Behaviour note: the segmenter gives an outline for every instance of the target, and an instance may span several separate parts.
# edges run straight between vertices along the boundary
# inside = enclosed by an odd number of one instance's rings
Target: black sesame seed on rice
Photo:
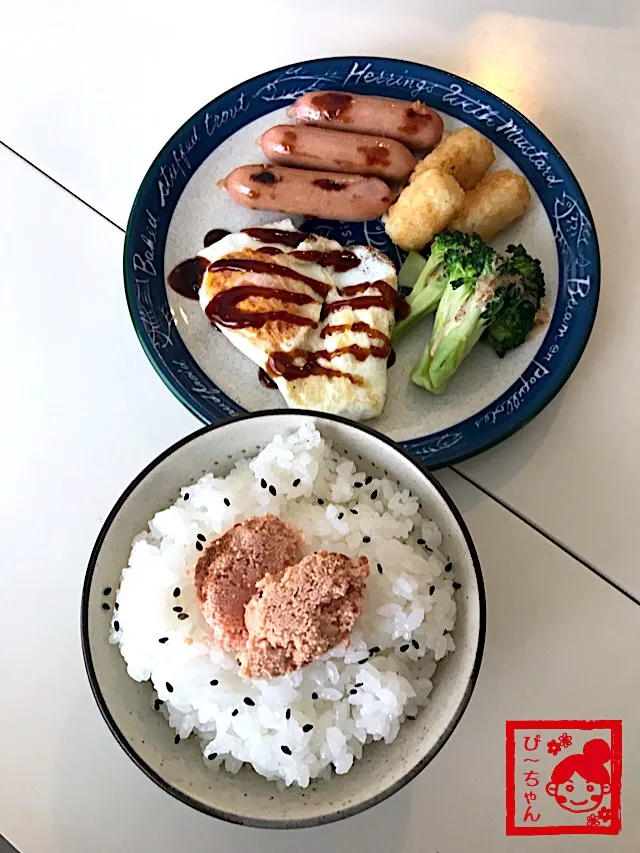
[[[215,752],[211,752],[213,753],[209,753],[207,757],[209,761],[210,760],[214,760],[217,756],[217,753]]]
[[[317,700],[318,698],[318,693],[314,691],[311,695],[312,700]]]
[[[277,492],[275,486],[271,485],[270,485],[268,490],[271,495],[275,497],[277,494]]]
[[[354,686],[355,688],[359,688],[363,686],[363,683],[361,682],[357,683],[355,683]]]
[[[382,574],[383,572],[383,568],[380,563],[377,563],[377,569],[379,574]]]
[[[411,715],[408,715],[406,719],[410,721],[415,721],[416,717]]]
[[[355,695],[357,692],[358,691],[354,688],[353,688],[349,690],[350,695]]]
[[[217,686],[219,682],[218,679],[213,679],[210,681],[210,685],[213,686]]]
[[[174,737],[174,742],[177,746],[179,744],[181,739],[179,734],[176,734],[175,739]]]
[[[318,498],[317,501],[318,505],[324,505],[324,500],[320,498]]]
[[[203,547],[202,542],[198,541],[195,543],[197,551],[202,551],[203,549]]]
[[[369,648],[369,654],[372,655],[376,654],[380,652],[380,647],[376,646]]]
[[[114,602],[114,610],[117,611],[119,610],[119,605],[117,601],[115,604]]]
[[[374,489],[371,494],[370,496],[371,500],[376,500],[378,496],[378,490],[376,489]]]
[[[119,623],[116,619],[113,624],[114,629],[117,633],[120,629]]]
[[[286,720],[290,720],[291,716],[291,709],[287,709],[286,714],[285,713]]]
[[[355,482],[354,485],[355,488],[362,488],[363,484],[362,482]]]
[[[299,486],[301,481],[300,478],[297,478],[293,481],[292,486],[295,488]]]
[[[106,602],[102,604],[102,609],[107,611],[110,609],[110,605]]]
[[[230,501],[226,496],[223,500],[225,506],[229,507],[230,505]]]
[[[157,641],[162,644],[168,642],[169,638],[167,637],[162,637]]]
[[[200,533],[197,534],[197,539],[202,542],[206,542],[206,538],[204,534]]]
[[[173,597],[179,597],[180,593],[181,592],[179,587],[176,587],[173,591]]]
[[[418,641],[417,641],[414,639],[412,639],[412,643],[413,647],[417,650],[419,650],[420,647]]]
[[[429,589],[429,594],[432,595],[435,593],[435,587],[433,584]]]
[[[372,481],[372,476],[368,475],[365,479],[365,485],[369,485]]]
[[[357,509],[351,508],[350,511],[351,514],[357,515],[358,513]]]
[[[182,621],[189,618],[189,614],[183,612],[177,615],[178,620]]]
[[[166,682],[166,688],[169,693],[172,693],[174,689],[170,682]]]
[[[447,563],[444,569],[445,572],[449,572],[451,571],[453,567],[451,562]]]
[[[155,711],[159,711],[160,708],[163,703],[162,700],[158,699],[157,698],[154,702],[154,707]]]
[[[112,590],[112,588],[110,587],[105,587],[103,591],[103,595],[107,596],[111,594]]]
[[[418,538],[417,540],[417,544],[422,546],[426,544],[424,539],[422,538]]]
[[[189,499],[189,494],[188,492],[184,494],[183,499],[186,501],[190,500]]]
[[[313,729],[313,725],[309,723],[310,724],[304,724],[302,728],[303,732],[307,733],[309,732]]]
[[[366,535],[364,536],[363,537],[363,543],[367,544],[371,542],[371,537],[367,535]]]
[[[461,588],[461,584],[458,582],[453,582],[452,587],[457,590]]]
[[[172,608],[174,612],[179,613],[181,613],[183,610],[184,609],[180,606],[175,606]]]
[[[232,717],[234,717],[238,715],[239,711],[237,708],[232,711]]]
[[[261,488],[266,489],[267,487],[267,482],[263,477],[260,482]]]
[[[357,661],[358,665],[364,665],[362,664],[368,663],[367,662],[369,658],[367,657],[364,658],[364,659]]]
[[[284,754],[289,755],[293,754],[292,753],[291,749],[287,746],[285,745],[281,745],[281,750]]]
[[[243,702],[248,706],[255,706],[255,702],[252,698],[248,697],[244,697]]]
[[[340,512],[337,517],[338,517],[338,520],[341,520],[344,516],[344,512]]]
[[[404,645],[400,646],[399,651],[402,653],[407,652],[409,648],[409,645],[407,644],[402,644]]]

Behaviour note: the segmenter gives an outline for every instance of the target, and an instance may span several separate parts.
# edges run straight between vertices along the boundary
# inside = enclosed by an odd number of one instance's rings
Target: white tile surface
[[[370,0],[365,9],[354,0],[325,0],[313,20],[304,19],[298,0],[243,0],[240,17],[237,4],[187,0],[177,6],[164,0],[114,0],[97,15],[92,5],[72,0],[13,3],[3,21],[5,37],[0,57],[0,137],[122,226],[142,175],[162,144],[193,111],[229,86],[269,68],[305,57],[351,53],[400,56],[448,68],[484,85],[524,111],[556,143],[574,169],[592,207],[600,237],[603,262],[603,293],[594,334],[583,360],[567,388],[531,426],[496,449],[462,467],[467,474],[640,596],[640,573],[635,544],[635,508],[638,504],[640,399],[632,382],[640,373],[640,352],[636,340],[640,312],[631,254],[640,224],[636,193],[640,123],[636,109],[638,56],[640,49],[640,6],[632,0],[603,3],[596,0],[494,0],[489,4],[476,0],[433,5],[422,0]],[[114,263],[114,283],[120,299],[119,276]],[[121,300],[112,309],[123,312]]]
[[[483,668],[469,707],[452,739],[419,778],[395,797],[370,812],[340,824],[303,832],[260,832],[228,826],[193,812],[156,788],[126,759],[98,715],[84,674],[79,643],[79,602],[84,569],[95,534],[119,491],[147,460],[196,424],[155,378],[134,338],[124,304],[120,274],[121,234],[10,154],[0,151],[0,186],[4,187],[0,221],[0,262],[3,273],[3,334],[0,338],[5,404],[12,417],[0,420],[3,530],[0,558],[3,582],[0,627],[0,830],[24,853],[106,853],[115,849],[131,853],[232,850],[236,853],[286,853],[367,850],[421,853],[479,850],[494,853],[517,853],[534,848],[545,853],[636,853],[640,816],[635,805],[640,795],[640,733],[636,724],[640,688],[640,660],[633,654],[640,626],[639,608],[450,471],[441,476],[469,523],[484,568],[488,605],[488,630]],[[504,720],[530,718],[623,718],[624,728],[623,834],[616,839],[540,838],[530,845],[504,835]]]

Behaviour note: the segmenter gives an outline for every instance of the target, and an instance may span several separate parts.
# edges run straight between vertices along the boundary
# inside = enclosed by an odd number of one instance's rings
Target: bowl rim
[[[92,693],[102,717],[119,745],[138,768],[160,788],[183,803],[205,814],[233,824],[262,829],[295,829],[312,827],[336,822],[365,811],[390,797],[414,779],[437,755],[451,736],[467,708],[477,681],[482,661],[486,634],[486,606],[484,582],[478,554],[468,529],[459,511],[446,491],[429,470],[401,446],[385,435],[367,426],[336,415],[297,409],[270,409],[246,413],[207,425],[190,433],[161,452],[134,477],[118,498],[101,527],[90,556],[83,584],[81,602],[81,644],[84,663]],[[441,496],[459,526],[470,554],[478,587],[479,618],[477,647],[470,677],[461,701],[442,734],[430,750],[417,761],[401,778],[378,793],[356,804],[309,818],[274,819],[252,818],[208,805],[179,789],[165,779],[138,754],[115,721],[100,686],[93,662],[88,626],[89,600],[95,568],[105,539],[116,517],[132,493],[156,467],[180,449],[205,434],[237,422],[273,417],[312,417],[336,422],[365,433],[386,444],[399,453],[425,477]]]

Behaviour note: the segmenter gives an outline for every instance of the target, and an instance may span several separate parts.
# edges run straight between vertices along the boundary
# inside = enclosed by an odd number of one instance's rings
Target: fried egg
[[[218,268],[208,268],[199,291],[199,303],[211,320],[237,349],[268,373],[290,407],[328,412],[357,420],[365,420],[380,415],[384,407],[387,391],[387,358],[395,320],[392,296],[398,291],[395,265],[386,255],[368,246],[343,246],[336,241],[312,234],[294,248],[281,244],[263,242],[241,232],[228,235],[199,253],[211,263],[218,261]],[[340,251],[345,249],[357,256],[359,265],[342,273],[311,260],[299,260],[290,254],[294,251]],[[297,231],[290,219],[261,227]],[[233,269],[233,260],[244,262],[245,269]]]

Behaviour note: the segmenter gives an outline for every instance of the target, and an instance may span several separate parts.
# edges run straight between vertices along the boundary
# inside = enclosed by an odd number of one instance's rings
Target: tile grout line
[[[119,230],[124,233],[125,229],[120,226],[71,190],[62,184],[38,166],[4,142],[0,140],[0,144],[6,149],[30,166],[65,192],[73,197],[90,210],[95,213],[107,222],[115,227]]]
[[[489,491],[462,472],[456,467],[450,465],[450,470],[513,515],[544,538],[601,579],[635,604],[640,606],[640,600],[619,584],[608,577],[595,566],[561,541],[535,523],[509,504]]]
[[[446,466],[452,471],[475,488],[513,515],[548,541],[596,575],[602,580],[637,605],[640,606],[640,601],[628,591],[605,575],[591,563],[582,557],[551,534],[547,532],[527,517],[453,466]],[[10,146],[0,140],[2,146],[38,172],[76,200],[110,224],[124,233],[125,229],[120,226],[93,206]]]

